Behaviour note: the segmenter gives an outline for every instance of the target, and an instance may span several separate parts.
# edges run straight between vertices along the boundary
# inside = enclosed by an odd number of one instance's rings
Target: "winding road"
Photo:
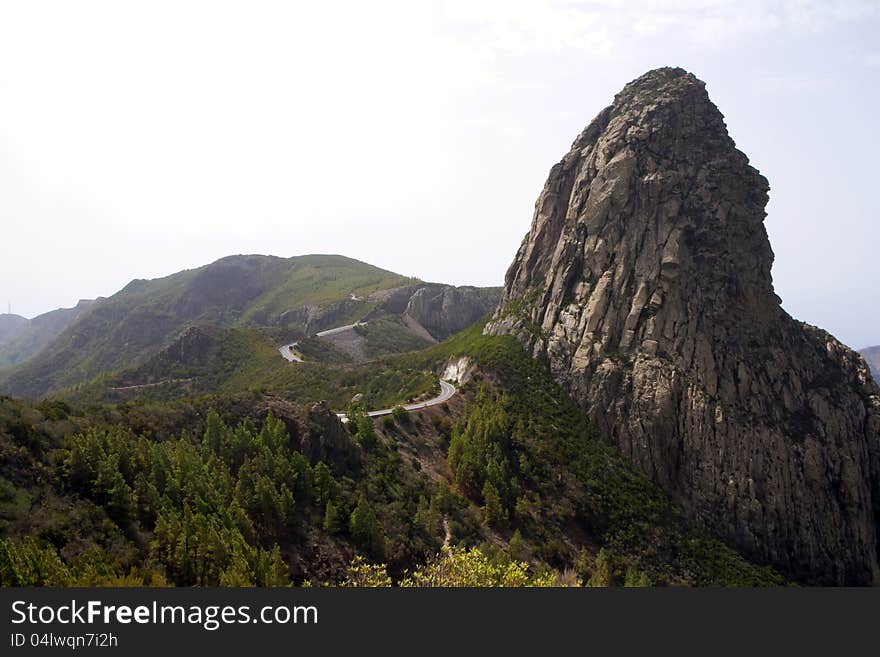
[[[290,362],[296,362],[300,363],[304,360],[294,352],[299,343],[299,341],[283,345],[279,349],[281,356]],[[315,333],[313,337],[322,337],[339,333],[352,329],[358,326],[363,326],[367,322],[356,322],[356,323],[322,331]]]
[[[406,411],[417,411],[444,403],[456,394],[456,389],[452,384],[442,379],[438,381],[442,390],[439,395],[426,401],[402,405]],[[294,342],[279,347],[279,352],[287,361],[300,363],[304,361],[294,352],[299,343]],[[357,322],[353,324],[338,327],[315,333],[316,338],[343,332],[365,324],[367,322]],[[393,412],[393,408],[388,408],[367,412],[368,417],[378,417],[389,415]],[[345,423],[348,419],[346,413],[335,414]]]
[[[426,401],[403,405],[401,406],[407,411],[415,411],[442,404],[452,397],[456,392],[456,388],[451,384],[441,379],[440,382],[441,391],[439,395]],[[379,410],[370,411],[366,414],[370,417],[377,417],[389,415],[393,412],[393,407]],[[347,417],[345,413],[338,413],[336,414],[343,422],[347,421]]]

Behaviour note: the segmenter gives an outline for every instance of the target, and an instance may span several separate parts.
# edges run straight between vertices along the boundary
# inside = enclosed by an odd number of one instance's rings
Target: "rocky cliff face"
[[[485,316],[497,305],[500,294],[499,288],[455,287],[446,285],[429,285],[416,289],[406,307],[405,314],[414,319],[436,339],[441,340],[472,325]]]
[[[681,69],[658,69],[628,84],[577,138],[568,154],[553,168],[537,203],[532,227],[507,274],[501,306],[485,331],[497,334],[512,333],[551,369],[604,434],[697,518],[753,559],[773,564],[799,581],[828,584],[880,582],[877,523],[880,518],[880,391],[860,357],[824,331],[796,322],[782,310],[771,281],[772,252],[763,223],[769,185],[728,136],[722,115],[710,101],[703,83]]]

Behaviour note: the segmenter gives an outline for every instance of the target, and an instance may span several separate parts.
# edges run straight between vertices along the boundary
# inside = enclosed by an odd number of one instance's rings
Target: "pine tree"
[[[369,449],[376,445],[377,439],[372,419],[364,413],[358,418],[357,431],[356,436],[359,443],[364,447]]]
[[[342,514],[339,508],[334,504],[332,500],[328,500],[326,504],[323,525],[324,530],[332,534],[338,534],[342,529],[343,523]]]
[[[222,446],[228,442],[229,429],[215,409],[210,409],[206,418],[206,425],[203,441],[203,446],[215,453],[219,454]]]
[[[624,585],[626,587],[651,587],[651,582],[647,574],[647,573],[629,567],[626,569]]]
[[[257,555],[255,567],[256,583],[259,586],[268,587],[291,586],[289,569],[282,557],[279,546],[276,543],[270,551],[259,549]]]
[[[610,554],[605,548],[601,548],[597,556],[592,575],[587,584],[588,587],[608,587],[613,585],[614,576],[613,569],[612,558]]]
[[[509,543],[508,551],[512,559],[519,561],[525,561],[528,557],[528,550],[525,542],[518,528],[514,533]]]
[[[491,482],[487,481],[484,486],[482,492],[484,500],[483,515],[484,524],[500,527],[506,525],[508,518],[507,512],[504,508],[497,490]]]
[[[368,552],[372,556],[379,559],[384,558],[384,537],[382,528],[371,506],[363,495],[361,495],[355,508],[350,516],[349,529],[352,537],[358,547]]]
[[[313,471],[314,492],[316,501],[320,504],[324,504],[338,495],[339,485],[336,481],[329,467],[322,461],[315,465]]]

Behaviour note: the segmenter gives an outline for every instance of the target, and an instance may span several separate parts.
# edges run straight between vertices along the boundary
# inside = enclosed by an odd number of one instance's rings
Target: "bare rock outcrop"
[[[415,320],[436,339],[441,340],[472,325],[487,315],[497,305],[500,294],[499,288],[480,288],[465,286],[457,287],[446,285],[425,285],[414,292],[409,300],[404,314]]]
[[[627,85],[578,137],[567,155],[553,169],[537,202],[533,224],[507,274],[501,305],[485,331],[495,334],[513,334],[548,366],[604,435],[698,519],[754,560],[773,564],[798,581],[825,584],[879,583],[878,532],[880,525],[880,390],[861,357],[822,330],[795,321],[782,309],[771,280],[772,251],[763,223],[769,185],[728,136],[723,118],[699,80],[682,69],[653,70]]]
[[[298,443],[297,447],[313,464],[321,461],[333,465],[338,472],[351,472],[361,466],[361,454],[350,434],[337,416],[329,408],[326,402],[313,404],[308,413],[308,430],[304,432]]]

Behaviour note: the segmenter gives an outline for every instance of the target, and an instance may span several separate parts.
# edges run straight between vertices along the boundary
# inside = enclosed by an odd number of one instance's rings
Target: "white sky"
[[[877,265],[880,241],[877,186],[880,2],[768,2],[719,0],[550,2],[513,0],[445,2],[169,2],[0,0],[0,301],[26,317],[118,290],[133,278],[153,278],[235,253],[340,253],[422,279],[463,284],[498,285],[530,223],[535,200],[550,168],[566,151],[577,134],[625,83],[649,69],[665,65],[683,66],[705,81],[735,140],[772,184],[767,227],[777,256],[774,281],[787,310],[800,319],[822,326],[856,348],[880,342]]]

